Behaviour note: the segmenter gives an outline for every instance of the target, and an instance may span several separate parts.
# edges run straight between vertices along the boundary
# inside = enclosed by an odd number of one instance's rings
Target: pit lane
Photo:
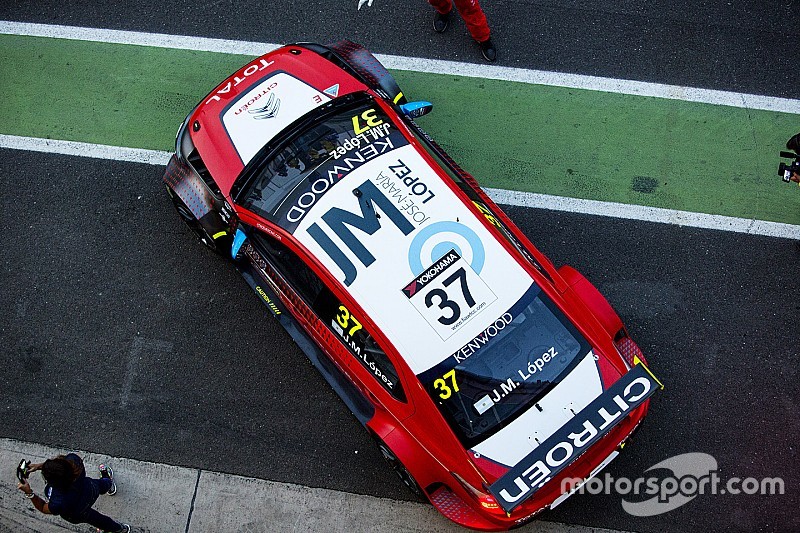
[[[139,459],[398,499],[411,497],[388,469],[363,430],[232,268],[196,243],[174,213],[160,183],[161,169],[155,166],[0,149],[4,257],[0,306],[3,312],[0,405],[0,432],[3,436]],[[667,388],[654,400],[651,412],[637,438],[608,469],[617,477],[636,478],[652,465],[671,456],[696,451],[714,455],[724,476],[784,478],[788,492],[782,496],[702,496],[665,516],[633,518],[620,509],[620,496],[576,496],[543,518],[553,521],[636,531],[768,530],[785,531],[798,529],[797,402],[797,319],[800,278],[793,276],[800,252],[795,241],[522,208],[507,208],[510,215],[557,265],[570,263],[592,280],[617,308]]]

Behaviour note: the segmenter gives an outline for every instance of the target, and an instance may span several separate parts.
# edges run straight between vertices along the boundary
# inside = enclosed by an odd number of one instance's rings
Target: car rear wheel
[[[222,252],[220,248],[212,237],[203,227],[193,213],[178,195],[168,186],[167,191],[171,199],[176,210],[181,218],[187,225],[198,237],[203,244],[215,253],[221,254]]]
[[[382,455],[395,473],[407,487],[411,490],[413,494],[422,499],[427,499],[424,492],[413,476],[405,467],[402,463],[383,441],[378,441],[377,444]]]

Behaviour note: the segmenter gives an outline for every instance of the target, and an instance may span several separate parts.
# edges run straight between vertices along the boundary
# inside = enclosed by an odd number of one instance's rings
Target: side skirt
[[[259,296],[261,300],[289,334],[295,342],[359,421],[364,427],[371,420],[374,414],[374,407],[357,387],[343,374],[318,345],[302,328],[267,282],[262,281],[263,277],[259,271],[248,261],[243,261],[236,265],[239,271],[250,286]]]

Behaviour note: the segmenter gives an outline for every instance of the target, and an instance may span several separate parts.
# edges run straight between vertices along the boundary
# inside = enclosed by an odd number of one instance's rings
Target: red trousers
[[[456,8],[465,22],[468,29],[471,35],[476,41],[481,42],[486,41],[490,36],[490,31],[486,17],[481,8],[478,0],[454,0]],[[431,5],[441,14],[446,14],[452,10],[452,0],[428,0]]]

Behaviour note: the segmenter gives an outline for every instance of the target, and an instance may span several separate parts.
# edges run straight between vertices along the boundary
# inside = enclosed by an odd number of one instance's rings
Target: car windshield
[[[405,139],[378,105],[370,99],[344,109],[313,123],[289,140],[263,164],[259,166],[254,178],[248,180],[247,188],[236,200],[242,206],[279,225],[292,233],[310,208],[333,186],[351,171],[374,158],[407,143]]]
[[[419,375],[421,381],[446,420],[466,447],[472,447],[507,425],[529,408],[567,375],[589,349],[589,344],[548,297],[534,284],[514,306],[492,323],[475,338],[438,365]]]

